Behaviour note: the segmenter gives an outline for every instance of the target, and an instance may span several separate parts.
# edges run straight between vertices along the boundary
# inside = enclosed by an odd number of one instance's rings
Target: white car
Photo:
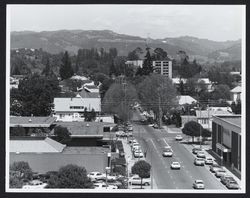
[[[203,166],[204,166],[205,162],[205,159],[201,158],[195,158],[194,163],[194,164],[198,166],[198,165]]]
[[[142,151],[140,150],[136,150],[134,153],[134,157],[137,158],[143,158],[144,156]]]
[[[141,183],[141,178],[137,175],[133,175],[130,179],[129,177],[128,183],[131,185],[140,185]],[[148,186],[149,184],[150,186],[151,180],[150,178],[149,178],[143,178],[142,181],[142,185]]]
[[[141,146],[140,145],[136,145],[132,147],[132,148],[133,153],[135,150],[140,150],[141,148]]]
[[[173,156],[173,152],[171,148],[164,148],[163,151],[162,155],[165,157],[172,157]]]
[[[86,176],[92,180],[90,181],[104,180],[105,178],[103,174],[99,172],[91,172]]]
[[[205,186],[203,180],[195,180],[195,182],[193,184],[193,188],[196,189],[205,189]]]
[[[222,169],[220,169],[215,172],[215,176],[219,178],[225,175],[226,175],[226,170]]]
[[[176,141],[180,141],[184,139],[183,138],[181,135],[178,135],[175,137]]]
[[[113,189],[117,189],[119,188],[115,185],[110,185],[103,182],[99,183],[94,183],[94,189],[98,189],[96,190],[100,189],[98,190],[110,189],[108,190]]]
[[[197,153],[197,157],[200,158],[206,158],[205,152],[203,151],[198,151]]]
[[[171,165],[171,169],[180,169],[181,167],[180,163],[178,162],[172,162]]]
[[[47,183],[43,183],[42,181],[38,180],[34,180],[30,182],[29,183],[29,184],[23,186],[22,189],[42,189],[46,187],[47,185]]]
[[[206,157],[205,162],[205,164],[210,165],[212,165],[214,163],[213,158],[209,157]]]

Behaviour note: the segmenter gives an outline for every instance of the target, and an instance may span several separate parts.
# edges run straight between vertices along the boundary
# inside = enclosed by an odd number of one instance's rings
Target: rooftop
[[[73,146],[71,147],[65,147],[65,148],[62,153],[65,154],[89,154],[93,155],[103,153],[107,153],[111,150],[109,148],[99,147],[79,147]]]
[[[231,90],[230,91],[230,92],[237,93],[241,93],[242,91],[241,86],[238,86],[236,87]]]
[[[179,104],[181,105],[188,104],[192,104],[193,102],[197,102],[197,100],[196,100],[190,96],[188,95],[181,95],[177,97],[179,98]]]
[[[33,116],[27,117],[11,116],[10,119],[10,127],[15,127],[19,126],[26,127],[50,127],[50,125],[54,123],[56,119],[55,117],[39,117]]]
[[[215,111],[217,110],[208,110],[210,111],[206,110],[201,110],[203,111],[196,110],[196,114],[197,118],[205,118],[212,117],[214,115],[231,115],[233,114],[227,111],[221,110]]]
[[[100,98],[100,94],[96,92],[88,92],[84,89],[83,88],[80,92],[76,92],[76,94],[78,94],[83,98]]]
[[[241,115],[219,115],[215,116],[226,122],[237,126],[241,128]]]
[[[76,136],[93,137],[98,137],[102,138],[103,136],[103,127],[106,126],[113,126],[114,124],[107,123],[103,122],[57,122],[57,125],[60,125],[64,127],[67,127],[72,136]]]
[[[42,139],[36,139],[38,140],[33,139],[15,140],[10,140],[9,149],[10,147],[10,152],[21,153],[58,153],[62,152],[66,145],[64,145],[47,137],[48,138]]]

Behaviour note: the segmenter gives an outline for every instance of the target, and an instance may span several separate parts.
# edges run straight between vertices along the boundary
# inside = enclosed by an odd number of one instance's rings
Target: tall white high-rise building
[[[155,73],[159,73],[159,74],[168,76],[171,80],[172,78],[172,61],[170,60],[157,60],[152,62],[153,66],[153,69]]]

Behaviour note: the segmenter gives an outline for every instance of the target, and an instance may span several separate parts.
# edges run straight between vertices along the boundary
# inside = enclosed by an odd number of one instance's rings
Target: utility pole
[[[202,139],[202,135],[201,124],[200,125],[200,148],[202,148],[201,141]],[[200,122],[201,122],[201,105],[199,105],[200,118]]]
[[[160,115],[162,115],[161,108],[161,101],[160,94],[160,90],[158,87],[158,108],[159,114],[158,112],[159,116],[159,119],[158,117],[159,121],[159,128],[161,128],[161,120],[162,116]]]

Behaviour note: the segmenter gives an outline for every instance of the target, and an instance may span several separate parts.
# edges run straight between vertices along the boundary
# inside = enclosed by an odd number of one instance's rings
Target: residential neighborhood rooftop
[[[38,139],[36,140],[32,139],[28,139],[10,140],[9,146],[10,152],[21,153],[61,153],[66,146],[50,138],[46,137],[45,139]]]
[[[19,126],[26,127],[49,127],[55,122],[56,118],[52,117],[46,117],[30,116],[28,117],[10,116],[10,127],[15,127]]]
[[[67,127],[72,136],[76,136],[93,137],[103,137],[103,127],[106,126],[113,126],[114,124],[107,123],[101,122],[57,122],[57,125],[64,126],[62,127]]]
[[[96,92],[89,92],[84,89],[83,88],[80,92],[76,92],[76,94],[78,94],[83,98],[100,98],[100,94]]]
[[[212,117],[214,115],[229,115],[233,114],[228,111],[218,110],[220,111],[212,110],[205,110],[199,111],[201,110],[196,110],[196,114],[197,118],[205,118]]]
[[[192,104],[194,101],[194,103],[198,101],[196,100],[192,97],[188,95],[180,95],[179,97],[178,95],[179,101],[179,105],[190,104]]]
[[[230,91],[230,92],[235,93],[241,93],[242,91],[242,90],[241,86],[238,86],[236,87],[231,90]]]

